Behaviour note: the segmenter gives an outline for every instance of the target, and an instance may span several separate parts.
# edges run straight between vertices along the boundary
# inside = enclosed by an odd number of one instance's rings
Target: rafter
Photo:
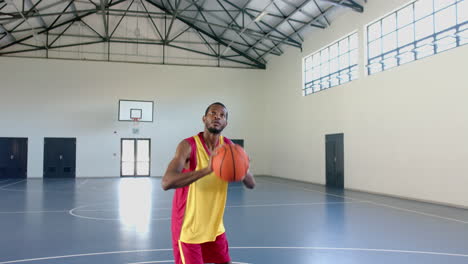
[[[226,8],[220,1],[221,0],[217,0],[217,2],[222,8],[229,17],[230,17],[231,21],[228,23],[234,22],[237,27],[240,28],[241,28],[240,26],[235,19]],[[240,35],[239,35],[242,40],[250,47],[252,46],[252,42],[251,44],[244,36]],[[254,49],[254,52],[258,55],[256,56],[260,56],[259,52],[258,51]]]
[[[352,0],[343,1],[331,0],[321,0],[321,1],[329,3],[333,5],[345,7],[349,8],[357,12],[363,13],[362,12],[364,11],[363,6]]]
[[[163,40],[165,39],[160,31],[158,27],[154,21],[148,9],[144,3],[145,2],[141,2],[141,3],[145,10],[146,15],[151,22],[154,28],[161,39]],[[128,12],[125,12],[125,16],[127,13]],[[132,0],[132,3],[133,5],[133,1],[135,0]],[[127,10],[129,9],[131,5],[130,5],[128,9]],[[120,25],[120,20],[119,23]]]
[[[301,47],[301,43],[288,36],[282,32],[277,29],[277,28],[270,25],[260,20],[259,23],[267,27],[272,31],[269,32],[273,31],[279,34],[285,38],[289,39],[289,42],[294,43],[299,47]],[[243,10],[235,4],[228,0],[222,0],[234,7],[237,8],[248,16],[249,16],[249,18],[255,21],[255,16],[249,12],[245,10]],[[273,2],[272,0],[271,4]]]
[[[106,14],[107,0],[100,0],[100,8],[102,12],[102,16],[105,32],[105,37],[107,41],[109,38],[109,22],[107,18],[106,19]]]
[[[54,49],[100,43],[107,44],[95,46],[102,51],[88,51],[106,53],[109,62],[112,54],[121,54],[118,48],[111,54],[111,48],[118,47],[120,43],[132,44],[131,49],[138,44],[163,46],[147,52],[145,56],[162,58],[162,63],[170,63],[175,54],[167,55],[169,47],[209,56],[210,65],[224,66],[223,61],[239,63],[256,68],[265,68],[267,54],[280,56],[283,52],[282,47],[287,45],[301,48],[304,41],[304,29],[314,27],[323,29],[329,26],[330,22],[327,17],[330,10],[339,8],[363,12],[364,8],[357,0],[178,0],[22,0],[0,1],[0,56],[28,51]],[[150,30],[139,34],[131,28]],[[11,4],[17,6],[16,10],[8,7]],[[40,42],[29,41],[32,37]],[[140,26],[143,19],[144,25]]]
[[[308,23],[309,24],[311,24],[315,22],[322,17],[326,15],[325,14],[331,11],[335,6],[330,6],[330,7],[323,11],[322,14],[311,19]],[[263,58],[264,57],[277,47],[280,44],[284,41],[286,41],[286,38],[278,44],[274,46],[269,50],[263,54],[258,58],[257,59]],[[290,34],[289,35],[290,37],[297,34],[307,26],[308,25],[302,25],[297,31]]]
[[[179,17],[179,20],[186,24],[191,26],[194,29],[208,36],[214,40],[225,46],[229,45],[224,41],[218,37],[213,35],[210,33],[187,20]],[[241,55],[253,63],[257,68],[261,68],[263,69],[265,68],[265,64],[250,56],[250,55],[243,52],[242,51],[235,48],[231,48],[233,51]],[[158,3],[157,3],[153,0],[146,0],[147,2],[160,9],[166,12],[170,15],[172,15],[172,11],[168,9],[164,6]]]
[[[68,24],[69,23],[73,23],[74,21],[78,21],[92,14],[96,14],[96,11],[92,11],[73,18],[57,24],[54,23],[59,19],[57,18],[49,27],[38,32],[37,33],[38,35],[41,34],[51,31],[51,30]],[[32,33],[31,35],[26,36],[16,40],[16,41],[12,42],[1,47],[0,46],[0,50],[2,50],[11,46],[22,42],[33,37]],[[127,0],[118,0],[109,5],[110,6],[116,5],[126,1]],[[69,5],[64,9],[68,9]],[[5,53],[0,53],[3,54]]]
[[[288,21],[288,19],[295,15],[298,12],[305,6],[310,3],[310,0],[305,0],[285,18],[275,25],[275,28],[277,28],[283,24],[284,23]],[[266,38],[260,38],[254,45],[254,46],[264,40]],[[266,34],[267,37],[273,33],[273,30]],[[295,29],[294,32],[297,32]],[[290,38],[288,37],[287,37],[288,39]],[[300,47],[302,47],[301,45]]]

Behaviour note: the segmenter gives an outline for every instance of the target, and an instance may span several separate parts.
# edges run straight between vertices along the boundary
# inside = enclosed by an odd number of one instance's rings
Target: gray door
[[[75,178],[76,166],[76,138],[45,138],[44,143],[44,178]]]
[[[27,178],[27,138],[0,138],[0,178]]]
[[[343,134],[332,134],[330,135],[326,135],[326,187],[332,187],[342,189],[344,188],[344,153],[343,138]]]

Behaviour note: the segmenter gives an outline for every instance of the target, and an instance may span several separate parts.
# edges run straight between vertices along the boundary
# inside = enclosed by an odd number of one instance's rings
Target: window
[[[367,56],[368,60],[367,64],[368,74],[373,74],[382,71],[450,49],[466,44],[468,40],[468,0],[418,0],[402,8],[367,26]]]
[[[324,48],[308,56],[304,57],[303,62],[304,80],[303,93],[304,96],[357,79],[358,75],[358,68],[357,64],[358,58],[358,44],[357,33],[353,33]]]

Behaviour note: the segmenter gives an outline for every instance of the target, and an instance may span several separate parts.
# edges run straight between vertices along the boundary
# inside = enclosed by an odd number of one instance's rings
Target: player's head
[[[203,117],[203,121],[205,125],[205,127],[210,133],[219,134],[220,134],[227,125],[228,113],[227,109],[224,104],[223,104],[219,102],[215,102],[215,103],[210,104],[207,108]]]

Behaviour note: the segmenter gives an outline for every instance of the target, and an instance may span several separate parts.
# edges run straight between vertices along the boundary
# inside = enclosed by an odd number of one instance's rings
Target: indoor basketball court
[[[49,264],[113,263],[120,264],[175,263],[171,230],[174,190],[163,191],[162,180],[180,142],[206,129],[203,118],[213,102],[225,104],[227,125],[221,134],[243,148],[250,158],[249,168],[257,184],[253,190],[238,181],[247,164],[222,167],[244,151],[239,147],[223,149],[223,158],[216,161],[214,171],[228,182],[224,220],[231,261],[238,264],[331,263],[369,264],[380,263],[468,263],[468,139],[466,61],[468,57],[468,5],[466,0],[397,0],[391,1],[323,0],[15,0],[0,1],[0,224],[0,263]]]

